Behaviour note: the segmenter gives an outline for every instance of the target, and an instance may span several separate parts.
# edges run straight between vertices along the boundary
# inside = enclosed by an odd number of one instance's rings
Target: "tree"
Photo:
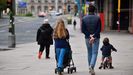
[[[6,9],[7,4],[6,6],[6,0],[0,0],[0,18],[1,16],[1,12],[5,9]]]

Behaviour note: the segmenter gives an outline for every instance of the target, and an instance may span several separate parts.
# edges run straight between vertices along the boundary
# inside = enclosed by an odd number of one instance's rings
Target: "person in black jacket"
[[[109,38],[105,37],[107,38],[104,38],[103,42],[103,46],[101,47],[102,55],[102,61],[100,66],[99,69],[101,69],[105,58],[107,57],[109,60],[109,68],[111,69],[115,68],[112,66],[112,59],[111,52],[113,51],[117,52],[117,51],[113,46],[113,45],[109,43]]]
[[[74,18],[73,25],[74,30],[76,30],[76,25],[77,23],[75,19]]]
[[[37,33],[37,37],[36,40],[40,46],[39,53],[38,54],[38,58],[41,59],[42,54],[44,50],[45,47],[46,49],[46,59],[47,59],[51,58],[49,56],[50,45],[54,44],[53,43],[52,32],[53,34],[53,29],[48,22],[48,19],[45,19],[44,21],[44,25],[43,23],[42,26],[38,29]]]

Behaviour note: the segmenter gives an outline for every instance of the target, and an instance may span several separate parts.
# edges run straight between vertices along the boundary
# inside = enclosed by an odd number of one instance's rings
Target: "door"
[[[129,24],[129,0],[121,0],[121,6],[120,19],[120,30],[128,30]],[[118,6],[118,0],[113,0],[112,5],[112,14],[113,14],[112,18],[112,22],[113,26],[112,24],[112,30],[117,30],[118,28],[118,23],[117,25],[118,17],[118,10],[117,12]]]

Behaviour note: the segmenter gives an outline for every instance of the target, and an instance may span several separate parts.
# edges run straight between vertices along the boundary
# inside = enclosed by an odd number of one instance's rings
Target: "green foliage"
[[[23,16],[32,17],[34,15],[32,13],[29,13],[25,14],[20,14],[16,16]]]
[[[1,13],[5,8],[6,10],[7,3],[6,5],[6,0],[0,0],[0,16],[1,18]]]
[[[33,16],[33,14],[32,13],[28,13],[24,16]]]
[[[7,3],[6,5],[6,0],[0,0],[0,11],[1,11],[5,9],[6,9]]]

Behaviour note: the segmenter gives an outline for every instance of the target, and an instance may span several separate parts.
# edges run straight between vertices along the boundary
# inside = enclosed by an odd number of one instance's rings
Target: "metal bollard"
[[[15,41],[15,35],[9,35],[8,38],[8,47],[11,48],[15,48],[16,46],[16,42],[15,44],[16,39]]]

